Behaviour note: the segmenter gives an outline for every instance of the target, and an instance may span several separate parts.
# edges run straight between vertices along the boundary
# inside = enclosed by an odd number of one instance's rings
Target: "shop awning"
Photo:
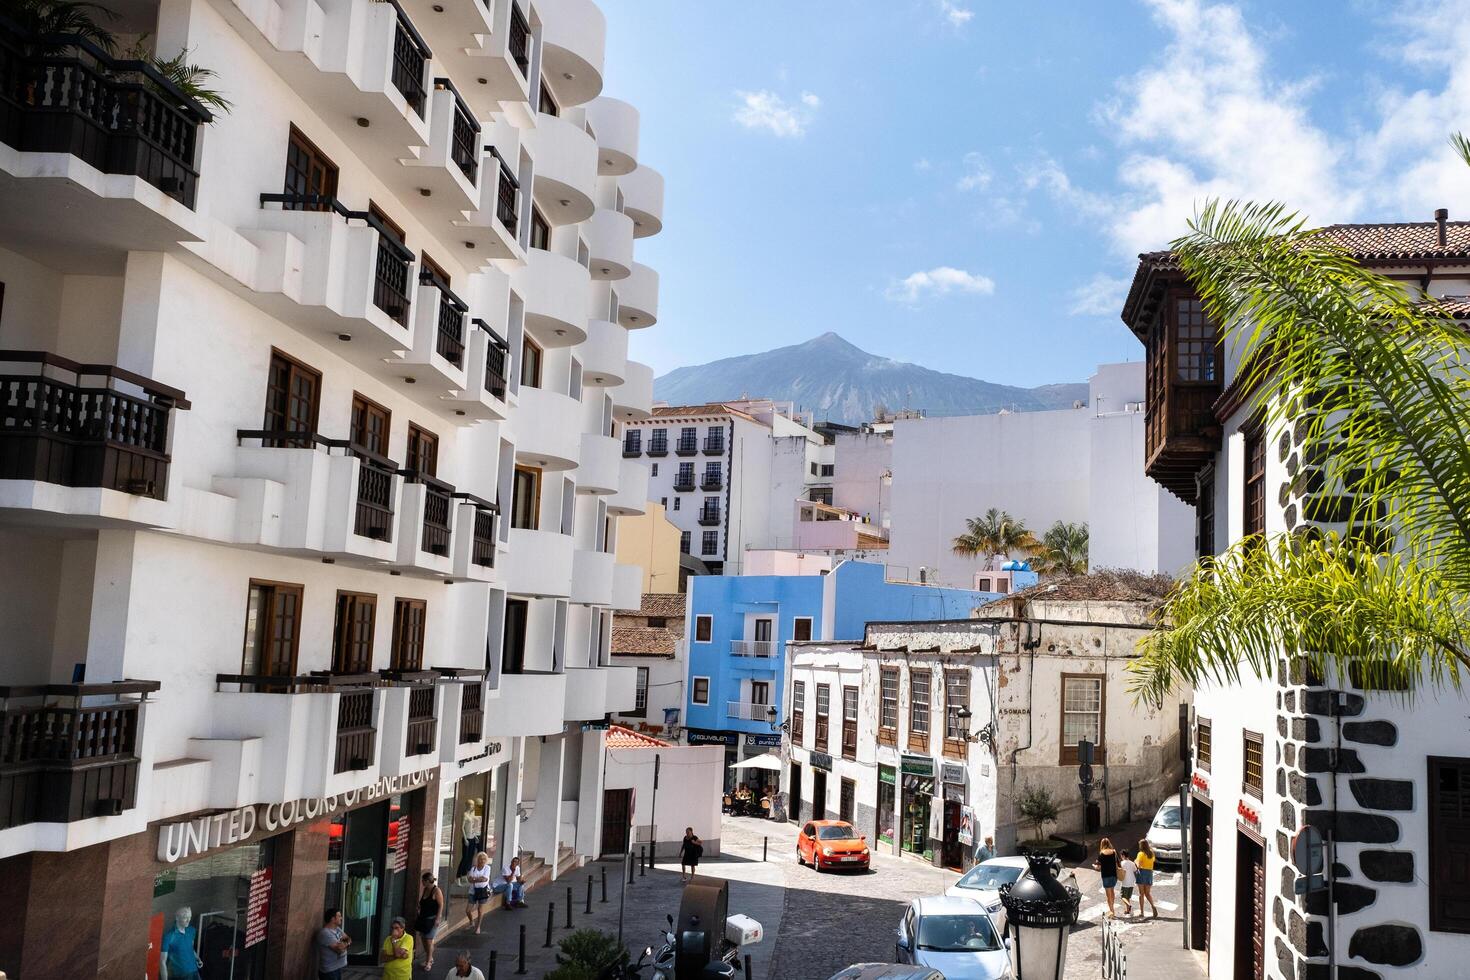
[[[728,766],[729,769],[762,769],[780,773],[782,767],[780,759],[773,754],[761,754]]]

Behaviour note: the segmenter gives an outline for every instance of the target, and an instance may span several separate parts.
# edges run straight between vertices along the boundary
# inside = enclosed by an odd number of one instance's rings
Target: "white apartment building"
[[[809,444],[814,459],[821,440],[806,417],[798,415],[789,404],[759,398],[695,406],[655,407],[650,418],[627,420],[623,436],[623,458],[641,463],[648,477],[648,499],[662,503],[667,519],[680,529],[682,552],[703,561],[712,574],[741,574],[746,550],[778,547],[778,525],[794,521],[794,494],[780,481],[773,448],[787,438]]]
[[[888,564],[904,569],[910,578],[969,588],[975,573],[990,563],[953,554],[951,542],[964,531],[966,518],[979,517],[994,506],[1024,521],[1038,538],[1056,521],[1086,523],[1090,531],[1090,567],[1173,573],[1190,563],[1193,519],[1190,507],[1141,475],[1144,441],[1144,364],[1130,363],[1101,365],[1089,381],[1089,405],[1077,409],[940,418],[899,419],[893,424],[892,471]]]
[[[1318,977],[1367,978],[1463,976],[1470,951],[1470,912],[1465,901],[1470,863],[1470,768],[1464,695],[1420,689],[1411,697],[1373,687],[1370,678],[1313,678],[1282,660],[1275,677],[1259,680],[1246,668],[1239,683],[1204,685],[1195,691],[1190,810],[1191,863],[1190,942],[1206,952],[1213,979]],[[1300,431],[1262,431],[1252,396],[1239,381],[1236,351],[1222,343],[1170,254],[1142,255],[1122,319],[1145,346],[1150,363],[1145,472],[1197,508],[1199,553],[1217,554],[1251,533],[1279,534],[1307,527],[1308,508],[1330,517],[1318,504]],[[1435,223],[1334,226],[1326,231],[1361,263],[1436,297],[1470,295],[1470,223],[1447,223],[1442,211]],[[1335,879],[1330,904],[1327,890],[1296,893],[1305,878],[1292,859],[1292,841],[1307,826],[1335,840],[1325,862]]]
[[[635,240],[661,230],[662,177],[638,161],[638,110],[601,94],[605,19],[591,0],[271,0],[106,0],[121,52],[139,40],[163,60],[185,51],[233,106],[211,114],[151,68],[85,43],[40,46],[23,25],[0,23],[0,64],[23,84],[0,95],[0,552],[12,556],[0,593],[0,874],[8,932],[0,966],[10,977],[159,977],[161,956],[228,956],[237,979],[306,975],[324,907],[344,907],[353,963],[371,963],[393,916],[413,914],[419,872],[436,871],[460,915],[464,864],[481,848],[498,864],[518,852],[547,877],[599,851],[602,732],[583,727],[634,703],[635,671],[609,665],[612,609],[638,609],[640,568],[615,564],[614,516],[644,511],[648,475],[618,454],[621,425],[651,413],[651,369],[627,359],[627,333],[657,319],[657,273],[634,260]]]

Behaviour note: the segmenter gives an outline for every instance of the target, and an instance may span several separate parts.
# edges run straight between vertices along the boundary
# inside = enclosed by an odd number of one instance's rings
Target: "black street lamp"
[[[1028,853],[1029,874],[1014,884],[1005,886],[999,892],[1007,917],[1007,932],[1014,937],[1010,951],[1016,980],[1062,980],[1065,969],[1068,935],[1080,901],[1080,895],[1072,895],[1056,877],[1059,859],[1046,854]]]

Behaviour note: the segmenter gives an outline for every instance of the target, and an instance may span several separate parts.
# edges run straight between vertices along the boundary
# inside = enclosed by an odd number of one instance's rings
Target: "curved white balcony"
[[[538,113],[535,130],[524,133],[524,141],[534,156],[533,194],[542,214],[551,225],[558,226],[585,221],[594,211],[598,160],[596,143],[584,128],[567,117]]]
[[[607,674],[605,707],[608,712],[630,712],[636,708],[637,679],[638,671],[636,667],[609,666],[601,669]]]
[[[626,363],[623,383],[612,390],[614,413],[619,420],[642,419],[650,417],[653,397],[653,369],[649,366],[629,359]]]
[[[565,702],[568,675],[559,673],[502,673],[499,678],[498,695],[487,705],[486,732],[493,737],[537,736],[560,733],[564,725],[562,713],[553,707]]]
[[[543,21],[542,73],[549,79],[559,102],[564,108],[585,103],[597,97],[602,89],[606,23],[603,13],[591,0],[537,0],[536,7]]]
[[[560,347],[578,344],[586,340],[590,281],[588,270],[572,259],[543,249],[529,249],[526,254],[526,265],[512,273],[512,288],[522,298],[525,308],[525,327],[542,347]]]
[[[578,348],[578,356],[583,366],[583,384],[595,387],[618,386],[623,384],[627,367],[628,331],[620,325],[606,320],[594,319],[588,322],[588,337]]]
[[[578,490],[597,494],[616,494],[619,490],[622,468],[621,444],[616,438],[590,433],[582,433],[576,479]]]
[[[632,172],[637,166],[640,115],[637,109],[624,101],[603,96],[592,100],[585,108],[588,120],[594,129],[599,150],[598,170],[601,175],[621,176]]]
[[[649,473],[648,467],[636,460],[622,459],[617,493],[606,500],[608,514],[618,516],[637,516],[647,512]]]
[[[603,552],[576,550],[573,559],[571,601],[584,604],[606,606],[610,604],[613,596],[615,559],[613,554]]]
[[[590,273],[594,280],[624,280],[630,274],[633,261],[634,224],[631,218],[614,210],[598,209],[583,225],[580,230],[588,246]]]
[[[618,288],[619,302],[619,323],[630,329],[646,328],[657,322],[659,275],[652,267],[635,262],[627,279],[623,280]]]
[[[641,606],[643,569],[638,565],[618,564],[613,568],[612,607],[620,611],[637,611]]]
[[[507,590],[516,596],[569,598],[573,571],[574,542],[572,537],[552,531],[512,528],[509,532],[510,559],[504,575]]]
[[[580,444],[582,407],[579,402],[565,395],[545,389],[522,386],[519,393],[519,408],[514,414],[516,457],[519,462],[549,470],[565,470],[576,467]]]
[[[606,668],[584,668],[568,668],[563,716],[566,721],[586,721],[602,719],[607,711],[607,694],[608,672]]]
[[[624,196],[624,212],[634,220],[634,235],[638,238],[648,237],[661,232],[664,200],[664,179],[661,173],[645,165],[640,165],[630,173],[619,178],[618,185]]]

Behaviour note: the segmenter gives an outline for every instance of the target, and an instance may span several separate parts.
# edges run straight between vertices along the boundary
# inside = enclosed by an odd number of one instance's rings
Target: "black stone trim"
[[[1414,880],[1414,854],[1408,851],[1364,850],[1359,854],[1359,865],[1364,875],[1371,880],[1385,882],[1398,882],[1409,883]]]
[[[1343,738],[1355,742],[1384,746],[1394,746],[1397,742],[1397,728],[1393,723],[1385,721],[1345,722],[1341,731]]]
[[[1396,843],[1400,838],[1400,830],[1397,820],[1392,817],[1380,814],[1350,811],[1335,814],[1325,810],[1308,810],[1305,819],[1306,825],[1315,827],[1324,833],[1332,829],[1336,841],[1340,843]]]
[[[1412,926],[1397,924],[1381,924],[1362,928],[1354,932],[1349,943],[1349,955],[1373,963],[1399,967],[1407,966],[1419,961],[1423,955],[1423,944],[1419,931]]]
[[[1328,950],[1324,937],[1324,924],[1318,920],[1314,920],[1307,923],[1306,928],[1306,954],[1311,957],[1324,957],[1328,955]]]
[[[1332,700],[1333,691],[1325,690],[1312,690],[1303,692],[1303,713],[1331,717],[1333,713]],[[1342,716],[1354,716],[1361,715],[1365,704],[1364,698],[1360,695],[1349,692],[1340,692],[1341,702],[1338,714]]]
[[[1394,811],[1408,811],[1414,809],[1414,783],[1409,780],[1366,778],[1354,778],[1349,780],[1349,787],[1357,803],[1366,809]]]
[[[1301,766],[1307,773],[1328,773],[1334,771],[1341,773],[1362,773],[1366,771],[1355,750],[1349,749],[1334,750],[1322,747],[1309,747],[1303,747],[1301,754]],[[1336,757],[1335,766],[1333,759],[1334,753]]]
[[[1299,741],[1314,742],[1320,741],[1320,726],[1318,720],[1312,717],[1291,718],[1291,737]]]
[[[1333,896],[1339,916],[1351,914],[1373,904],[1378,893],[1375,889],[1343,882],[1338,882],[1333,885]],[[1328,915],[1327,891],[1324,889],[1306,894],[1306,908],[1308,913],[1314,915]]]

